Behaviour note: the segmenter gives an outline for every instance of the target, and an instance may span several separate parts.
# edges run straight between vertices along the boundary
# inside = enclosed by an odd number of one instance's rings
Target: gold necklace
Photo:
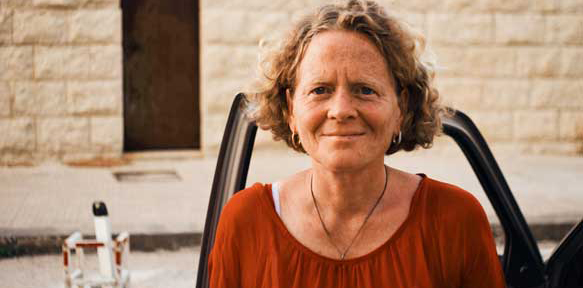
[[[372,207],[355,235],[346,249],[342,252],[340,248],[334,242],[331,235],[324,222],[319,209],[316,199],[314,195],[313,186],[313,174],[311,174],[310,181],[310,188],[311,194],[314,204],[316,210],[323,229],[332,245],[333,245],[340,255],[340,259],[343,260],[348,252],[363,229],[368,220],[380,202],[384,195],[387,187],[388,179],[388,171],[385,165],[385,180],[384,187],[380,195]]]

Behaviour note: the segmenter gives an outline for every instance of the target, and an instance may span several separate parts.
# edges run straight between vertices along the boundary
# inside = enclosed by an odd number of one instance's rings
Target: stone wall
[[[437,81],[445,103],[467,112],[475,121],[495,150],[572,155],[583,153],[583,0],[384,0],[384,5],[427,35],[428,42],[436,54],[439,66]],[[119,0],[0,0],[0,164],[34,164],[50,159],[67,162],[83,159],[121,157],[123,147],[121,13]],[[220,142],[230,104],[236,92],[245,91],[257,72],[258,44],[260,40],[276,41],[299,15],[326,1],[288,0],[202,0],[200,4],[201,60],[201,91],[202,145],[204,154],[215,154]],[[272,146],[269,133],[260,133],[259,142]]]
[[[444,103],[464,111],[473,118],[494,150],[540,154],[583,154],[583,1],[573,0],[409,0],[385,1],[383,5],[423,32],[436,55],[439,68],[437,82]],[[229,103],[237,91],[242,91],[253,78],[256,68],[259,39],[276,39],[303,11],[326,1],[204,0],[202,4],[202,66],[204,135],[203,139],[205,147],[215,147],[219,143],[226,118],[225,113]],[[268,133],[262,133],[260,138],[263,143],[270,142]]]
[[[0,0],[0,164],[24,165],[36,163],[49,159],[68,162],[86,158],[105,157],[120,157],[122,150],[123,125],[122,112],[121,12],[118,0]]]

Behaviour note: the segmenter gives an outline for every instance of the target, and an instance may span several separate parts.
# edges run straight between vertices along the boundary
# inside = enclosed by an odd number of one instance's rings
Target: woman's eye
[[[324,87],[318,87],[314,89],[313,88],[312,93],[313,93],[317,95],[321,95],[327,93],[327,89]]]
[[[363,95],[372,95],[377,93],[372,89],[368,87],[360,87],[359,89],[359,93]]]

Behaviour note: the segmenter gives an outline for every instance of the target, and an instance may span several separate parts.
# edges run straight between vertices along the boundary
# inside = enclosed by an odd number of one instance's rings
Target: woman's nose
[[[349,90],[345,89],[337,89],[330,99],[330,103],[328,113],[328,117],[335,120],[339,121],[343,121],[357,117],[357,111],[354,105],[354,100]]]

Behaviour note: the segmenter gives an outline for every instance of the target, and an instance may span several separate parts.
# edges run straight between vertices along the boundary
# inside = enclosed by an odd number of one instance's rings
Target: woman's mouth
[[[353,140],[358,138],[364,135],[366,133],[327,133],[322,135],[325,137],[326,137],[337,140]]]

